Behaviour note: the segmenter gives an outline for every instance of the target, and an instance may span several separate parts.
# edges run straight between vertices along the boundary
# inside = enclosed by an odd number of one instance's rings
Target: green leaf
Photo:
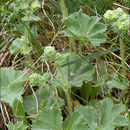
[[[96,16],[94,17],[95,16],[89,17],[89,16],[85,14],[80,11],[79,12],[75,12],[68,16],[64,21],[64,23],[67,28],[65,31],[66,35],[70,37],[74,37],[79,39],[80,40],[86,40],[90,42],[93,46],[97,46],[101,43],[104,43],[106,40],[106,35],[102,32],[105,32],[107,28],[106,25],[103,24],[99,22],[98,18]]]
[[[89,130],[88,127],[82,124],[78,124],[73,130]]]
[[[128,126],[128,122],[127,118],[119,115],[120,116],[118,116],[114,119],[112,124],[117,127],[120,126]]]
[[[9,48],[11,54],[17,53],[19,51],[23,48],[24,48],[24,44],[23,40],[19,39],[21,38],[16,38],[12,43],[10,47]]]
[[[124,105],[120,104],[116,104],[114,105],[111,99],[104,99],[104,100],[97,104],[96,106],[100,113],[100,124],[103,126],[107,125],[105,126],[112,124],[113,120],[122,112],[126,109],[125,108]]]
[[[127,119],[120,115],[120,113],[124,111],[125,110],[125,106],[121,104],[113,104],[112,100],[107,98],[102,101],[96,104],[96,110],[94,107],[88,106],[87,107],[83,106],[76,107],[75,110],[76,111],[84,115],[83,116],[82,122],[86,124],[87,124],[90,129],[91,130],[99,129],[102,130],[115,130],[113,129],[117,126],[126,126],[128,123]]]
[[[14,124],[10,122],[8,124],[8,129],[11,130],[27,130],[28,126],[23,125],[23,123],[24,122],[20,121],[18,122],[15,124]]]
[[[111,80],[107,82],[108,88],[112,89],[113,88],[122,89],[120,90],[125,90],[127,88],[128,84],[128,81],[127,84],[124,80],[124,82],[121,82],[117,75],[115,75],[112,80]]]
[[[28,124],[27,120],[25,116],[25,113],[23,105],[20,101],[16,99],[13,103],[13,108],[12,106],[13,114],[16,116],[17,120],[22,121],[27,124]]]
[[[73,113],[67,117],[64,123],[63,124],[63,128],[66,130],[75,130],[75,129],[80,122],[82,118],[82,114],[78,113],[79,112],[75,112]]]
[[[36,97],[35,99],[34,95],[29,95],[31,96],[27,96],[23,99],[23,103],[25,111],[26,112],[30,115],[34,115],[38,113],[37,112],[36,110],[37,110],[36,106],[37,108],[36,101]],[[46,105],[46,102],[47,98],[51,95],[48,93],[50,93],[48,88],[46,87],[44,88],[42,88],[36,91],[35,92],[36,95],[38,100],[38,107],[39,109],[42,104],[43,106],[42,102],[44,102]]]
[[[26,78],[23,76],[21,75],[23,75],[25,71],[16,71],[10,68],[0,68],[0,73],[1,73],[0,77],[1,85],[0,87],[1,91],[1,95],[0,100],[4,101],[8,103],[12,106],[15,99],[19,99],[17,100],[22,101],[22,97],[21,96],[24,92],[23,88],[20,86],[25,82]]]
[[[73,60],[62,65],[62,67],[65,66],[72,64],[75,64],[80,63],[86,60],[92,59],[96,59],[97,57],[105,55],[109,53],[114,52],[120,49],[116,48],[113,48],[115,49],[103,50],[105,51],[96,52],[90,55],[83,57],[85,56],[82,56],[79,58],[75,60]]]
[[[92,84],[88,82],[88,83],[83,82],[83,86],[82,84],[80,91],[81,97],[85,100],[84,102],[85,106],[86,104],[87,103],[92,92]],[[85,102],[85,101],[86,101],[87,102]]]
[[[34,72],[38,74],[43,75],[43,73],[35,68],[30,66],[30,65],[26,63],[22,60],[19,61],[22,63],[27,67]]]
[[[91,81],[93,78],[93,74],[94,76],[95,71],[94,67],[85,61],[84,62],[76,64],[70,64],[72,65],[62,67],[62,72],[63,70],[64,77],[66,81],[66,82],[70,82],[71,86],[80,87],[81,87],[81,84],[82,86],[84,80],[87,81]],[[62,64],[65,64],[72,61],[73,60],[79,58],[74,54],[76,53],[72,53],[70,57],[69,55],[69,58]],[[58,79],[62,81],[62,77],[60,72],[58,69],[57,78]]]
[[[90,127],[92,129],[93,128],[93,130],[94,130],[94,128],[96,128],[98,126],[99,122],[99,118],[93,107],[89,106],[88,107],[80,106],[78,107],[76,107],[75,110],[76,111],[83,114],[83,118],[82,121],[83,123],[87,123],[88,127]]]
[[[41,20],[38,16],[32,15],[26,18],[26,16],[23,18],[21,19],[24,21],[40,21]]]
[[[9,48],[11,54],[18,53],[16,52],[21,51],[21,53],[25,55],[28,54],[30,54],[28,53],[32,50],[31,47],[25,48],[24,43],[25,38],[23,35],[21,38],[17,38],[14,40]],[[28,40],[27,42],[29,42]]]
[[[62,119],[61,112],[60,112],[57,110],[52,110],[49,108],[44,108],[39,114],[39,119],[33,122],[32,129],[33,130],[43,130],[50,129],[50,130],[52,129],[57,130],[61,130],[62,128]]]

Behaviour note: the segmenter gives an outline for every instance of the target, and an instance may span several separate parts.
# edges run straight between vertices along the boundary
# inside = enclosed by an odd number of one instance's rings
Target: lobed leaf
[[[70,37],[75,37],[80,40],[86,40],[90,42],[93,46],[97,46],[101,43],[104,43],[105,42],[107,37],[106,36],[104,33],[105,32],[107,28],[106,25],[103,24],[99,22],[99,19],[95,16],[89,17],[89,16],[85,14],[80,11],[69,15],[64,21],[64,23],[67,28],[65,31],[65,34]]]

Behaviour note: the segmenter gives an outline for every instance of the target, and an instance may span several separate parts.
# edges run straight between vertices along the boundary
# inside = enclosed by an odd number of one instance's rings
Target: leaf
[[[32,67],[28,64],[26,63],[22,60],[19,61],[22,63],[27,67],[34,72],[38,74],[43,75],[43,73],[42,72],[38,70],[33,67]]]
[[[36,99],[35,99],[34,95],[28,95],[30,96],[26,96],[23,100],[23,103],[25,111],[26,112],[30,115],[34,115],[37,114],[36,108],[37,110],[36,106],[37,107],[36,103]],[[41,103],[44,101],[46,105],[46,101],[49,96],[50,96],[49,91],[50,90],[46,87],[44,88],[42,88],[36,91],[35,92],[36,95],[38,100],[38,107],[41,108],[39,107],[44,104]]]
[[[76,59],[77,60],[73,60],[62,65],[62,67],[65,66],[72,64],[80,63],[86,60],[92,59],[96,59],[97,57],[105,55],[109,53],[114,52],[120,49],[116,48],[113,48],[115,49],[103,50],[105,51],[96,52],[87,56],[83,57],[82,55],[81,57]]]
[[[84,80],[87,81],[91,81],[93,78],[93,74],[94,76],[95,71],[94,67],[88,63],[84,61],[84,62],[76,64],[70,64],[72,65],[62,67],[62,72],[63,70],[64,77],[66,81],[66,82],[70,82],[71,86],[80,87],[81,87],[81,84],[82,86]],[[75,53],[72,53],[71,55],[63,64],[70,62],[73,60],[78,58]],[[56,75],[57,79],[58,79],[62,81],[62,77],[60,72],[58,69],[57,77]]]
[[[23,75],[25,71],[16,71],[10,68],[0,68],[1,76],[0,74],[1,87],[0,85],[1,92],[1,96],[0,100],[4,101],[8,103],[12,106],[15,99],[19,99],[17,100],[22,101],[22,97],[21,96],[24,92],[23,88],[20,86],[25,82],[26,78],[23,76],[21,75]]]
[[[25,113],[23,105],[20,101],[16,99],[13,103],[13,108],[12,106],[13,114],[16,116],[17,120],[22,121],[27,124],[28,124],[28,122],[25,116]]]
[[[39,114],[39,119],[35,121],[33,121],[32,128],[32,130],[44,130],[48,129],[61,130],[62,128],[62,119],[61,112],[60,112],[57,110],[52,110],[49,108],[44,108]]]
[[[113,121],[113,125],[117,127],[120,126],[128,126],[128,122],[127,118],[119,115],[119,116],[116,117]]]
[[[62,117],[61,112],[60,112],[57,110],[52,110],[49,108],[44,108],[39,114],[39,118],[35,121],[33,121],[32,130],[48,130],[46,129],[51,130],[87,130],[87,126],[85,126],[85,125],[81,123],[82,118],[82,114],[78,113],[79,112],[74,112],[70,115],[68,116],[64,122],[65,123],[62,123]],[[63,129],[62,126],[62,124],[63,125]]]
[[[93,127],[93,129],[97,127],[99,123],[99,118],[93,107],[89,106],[88,107],[80,106],[78,107],[76,107],[75,110],[76,111],[84,115],[83,116],[82,122],[84,123],[87,123],[88,127],[90,127],[92,129]]]
[[[23,48],[24,48],[24,44],[23,40],[19,39],[21,38],[16,38],[12,43],[10,47],[9,48],[11,54],[17,53],[19,51]]]
[[[14,124],[10,122],[8,124],[8,129],[11,130],[27,130],[28,126],[23,125],[23,123],[24,122],[20,121],[18,122],[15,124]]]
[[[124,90],[127,88],[128,84],[128,81],[127,83],[125,82],[121,82],[117,75],[115,75],[112,80],[108,81],[107,84],[109,89],[115,88],[119,89]]]
[[[120,115],[120,113],[124,111],[125,110],[125,106],[121,104],[113,104],[112,100],[107,98],[102,101],[96,104],[96,109],[93,107],[89,106],[85,107],[86,106],[80,106],[75,108],[75,111],[80,113],[84,115],[83,116],[82,122],[86,124],[86,122],[90,130],[100,129],[101,130],[115,130],[113,129],[117,126],[126,126],[127,122],[128,123],[127,119]]]
[[[75,12],[69,15],[64,21],[64,23],[67,28],[65,31],[65,34],[70,37],[74,37],[79,39],[80,40],[88,40],[93,46],[97,46],[101,43],[104,43],[106,40],[106,35],[102,32],[105,32],[107,28],[106,25],[103,24],[99,22],[98,18],[96,16],[94,17],[95,16],[89,17],[89,16],[85,14],[80,11],[79,12]]]
[[[63,129],[68,130],[74,130],[80,122],[82,118],[82,114],[78,113],[79,112],[75,112],[73,113],[67,117],[64,123],[63,124]]]
[[[86,105],[92,92],[92,86],[91,83],[88,82],[88,83],[83,82],[83,85],[81,86],[80,92],[81,96],[85,100],[83,103]],[[85,102],[85,101],[87,101]]]
[[[27,17],[22,18],[23,21],[40,21],[41,20],[38,16],[32,15],[30,16],[26,18]]]
[[[124,105],[120,104],[114,104],[113,106],[113,103],[111,99],[106,99],[108,98],[105,99],[96,105],[96,106],[100,113],[100,125],[104,126],[107,125],[105,126],[110,125],[111,125],[113,121],[119,114],[125,110],[125,109]]]
[[[73,130],[89,130],[88,127],[82,124],[78,124]]]

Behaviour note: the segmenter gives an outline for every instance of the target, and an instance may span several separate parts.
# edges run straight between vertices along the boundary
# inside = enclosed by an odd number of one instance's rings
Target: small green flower
[[[110,19],[112,14],[112,11],[111,10],[107,10],[107,11],[104,15],[105,20],[106,19]]]
[[[36,73],[34,73],[30,75],[29,80],[29,84],[32,86],[38,85],[39,86],[43,86],[45,82],[44,78],[40,75]]]
[[[110,10],[106,11],[105,15],[104,13],[104,18],[106,19],[114,26],[119,30],[123,31],[127,31],[129,28],[129,15],[125,12],[122,10],[124,9],[118,8],[114,10]]]
[[[34,8],[40,8],[41,6],[39,2],[37,1],[35,1],[31,4],[32,8],[36,9]]]
[[[55,57],[56,51],[54,46],[46,46],[44,50],[44,57],[52,59]]]

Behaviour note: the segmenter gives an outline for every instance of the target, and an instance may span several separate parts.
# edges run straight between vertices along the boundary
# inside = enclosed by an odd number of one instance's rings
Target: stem
[[[82,42],[80,42],[79,47],[79,54],[82,55]]]
[[[72,108],[71,104],[70,97],[68,90],[69,90],[67,85],[66,88],[62,88],[65,93],[67,99],[68,107],[71,115],[72,111]],[[58,67],[62,77],[64,83],[66,84],[66,83],[62,70],[60,66],[58,64]]]
[[[74,38],[70,38],[71,43],[73,47],[73,49],[76,53],[75,41]]]
[[[27,42],[28,38],[28,31],[26,27],[25,28],[25,36],[24,47],[25,51],[28,51],[29,50]],[[32,65],[32,61],[30,55],[28,54],[26,54],[28,60],[30,64],[31,65]],[[28,21],[26,21],[26,26],[28,26]],[[27,9],[26,11],[26,19],[27,17]]]
[[[125,79],[126,77],[126,70],[125,65],[124,52],[124,44],[122,39],[120,37],[120,48],[122,61],[123,69],[123,75]]]
[[[70,99],[70,96],[67,88],[65,91],[64,89],[65,94],[67,98],[68,107],[69,107],[70,114],[72,114],[72,107]]]
[[[66,15],[68,15],[66,6],[64,0],[60,0],[60,4],[62,12],[64,18],[68,16]]]
[[[64,83],[66,83],[66,81],[65,81],[63,73],[61,68],[58,64],[58,68],[60,72]]]
[[[28,55],[26,55],[29,62],[31,66],[33,65],[30,55],[26,54]]]
[[[69,43],[69,50],[71,53],[72,49],[72,44],[70,39],[69,37],[70,42]]]

